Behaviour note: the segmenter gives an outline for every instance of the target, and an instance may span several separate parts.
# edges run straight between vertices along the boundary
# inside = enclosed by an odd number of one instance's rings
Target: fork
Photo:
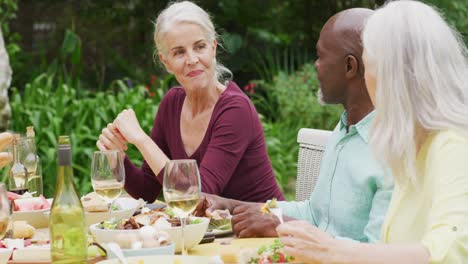
[[[281,208],[277,207],[273,208],[269,208],[270,212],[276,216],[279,220],[282,225],[284,223],[283,218],[283,213]]]

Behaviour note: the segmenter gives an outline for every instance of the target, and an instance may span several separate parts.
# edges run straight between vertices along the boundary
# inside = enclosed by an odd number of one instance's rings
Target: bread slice
[[[82,197],[81,200],[83,206],[85,211],[88,212],[104,212],[108,211],[108,206],[105,200],[103,199],[98,195],[94,192],[92,192]]]

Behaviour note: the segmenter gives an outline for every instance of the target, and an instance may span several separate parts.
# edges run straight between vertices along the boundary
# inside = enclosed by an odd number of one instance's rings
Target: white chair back
[[[298,166],[297,170],[296,191],[296,201],[303,201],[309,198],[314,188],[319,176],[321,162],[325,148],[327,142],[332,133],[331,131],[303,128],[298,132],[297,141],[299,143]]]

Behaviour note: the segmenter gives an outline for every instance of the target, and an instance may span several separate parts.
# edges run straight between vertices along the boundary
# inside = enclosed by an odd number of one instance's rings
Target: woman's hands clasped
[[[126,109],[121,112],[112,123],[108,124],[102,131],[96,144],[98,148],[102,151],[109,150],[120,150],[125,152],[127,149],[127,142],[135,145],[142,139],[146,136],[139,123],[136,117],[135,112],[131,109]]]

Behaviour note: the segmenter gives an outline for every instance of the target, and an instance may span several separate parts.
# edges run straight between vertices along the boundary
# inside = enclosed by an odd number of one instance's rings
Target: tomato
[[[279,262],[282,263],[286,262],[286,259],[284,253],[278,253],[279,258]]]

